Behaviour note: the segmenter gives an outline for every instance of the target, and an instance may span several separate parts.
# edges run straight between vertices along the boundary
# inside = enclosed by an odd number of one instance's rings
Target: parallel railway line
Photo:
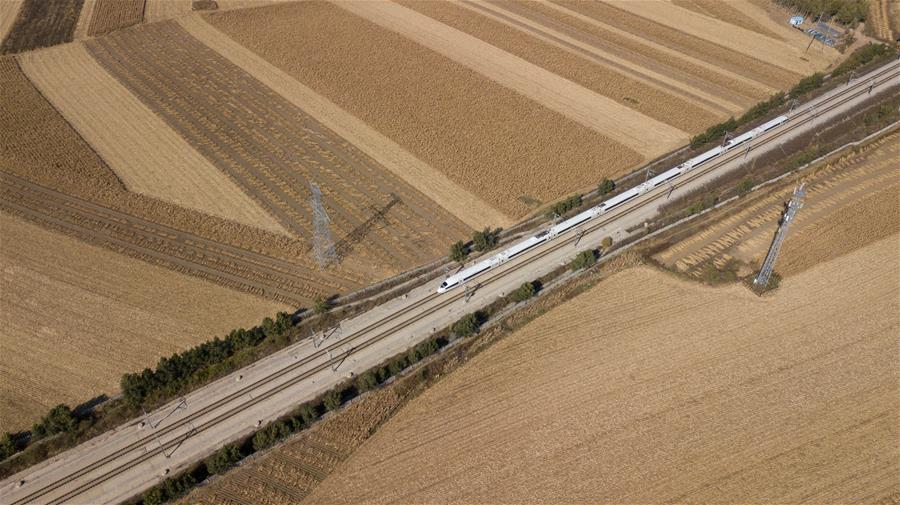
[[[45,503],[63,503],[125,471],[157,455],[180,445],[186,437],[194,436],[212,428],[242,411],[265,400],[321,371],[340,363],[351,354],[372,346],[388,336],[441,310],[465,296],[461,289],[441,295],[432,293],[392,313],[337,341],[318,349],[288,366],[259,379],[192,413],[140,438],[136,441],[32,492],[11,503],[19,504],[41,499],[53,491],[120,459],[124,460],[114,468],[91,478]],[[759,139],[755,139],[752,148],[758,148],[777,141],[784,136],[824,114],[868,92],[869,79],[849,85],[845,90],[816,104],[814,116],[809,107],[794,113],[782,127]],[[492,269],[479,284],[481,289],[499,281],[527,264],[539,260],[576,242],[580,237],[572,230],[512,261]],[[669,196],[670,186],[660,186],[584,225],[582,229],[585,234],[598,230],[613,221],[638,211],[646,205]],[[745,149],[737,149],[679,177],[670,184],[676,189],[691,183],[722,166],[745,155]],[[897,61],[873,75],[877,87],[900,76]],[[155,438],[175,433],[180,429],[190,426],[191,430],[142,453],[125,460],[132,452],[144,448]],[[216,414],[202,423],[192,424],[208,414]],[[271,386],[273,382],[286,377],[288,379]],[[330,357],[336,351],[342,351],[337,357]]]

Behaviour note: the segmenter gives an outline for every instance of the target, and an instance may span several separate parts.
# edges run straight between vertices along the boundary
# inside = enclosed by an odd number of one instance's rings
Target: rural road
[[[525,281],[532,280],[571,260],[578,251],[597,246],[606,235],[619,241],[626,236],[625,230],[649,220],[663,203],[695,189],[778,145],[844,115],[864,100],[900,87],[900,63],[894,61],[795,110],[786,124],[753,141],[753,147],[746,159],[742,148],[679,178],[675,187],[662,186],[582,227],[584,233],[575,246],[577,231],[571,231],[477,278],[480,286],[467,301],[461,288],[439,295],[434,291],[440,281],[432,282],[347,321],[321,342],[307,339],[171,403],[145,417],[133,421],[49,460],[0,482],[0,504],[39,503],[111,503],[123,501],[175,474],[229,442],[248,434],[335,385],[428,337],[431,333],[511,292]],[[881,73],[870,96],[868,92],[870,77]],[[830,106],[857,92],[858,96],[828,111]],[[818,114],[814,122],[811,118],[813,104]]]

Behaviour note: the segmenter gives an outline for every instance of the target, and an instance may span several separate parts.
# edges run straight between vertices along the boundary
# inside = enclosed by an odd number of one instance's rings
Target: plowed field
[[[626,170],[641,159],[637,153],[608,139],[412,41],[329,4],[306,2],[208,15],[208,20],[216,27],[326,98],[409,150],[413,155],[447,175],[450,179],[511,216],[520,216],[531,209],[518,198],[529,197],[546,202],[576,189],[594,185],[603,175]]]
[[[90,25],[87,33],[90,36],[98,36],[119,29],[134,25],[142,22],[145,5],[145,0],[95,0],[94,9],[90,18]]]
[[[896,337],[900,327],[898,234],[796,275],[770,296],[759,298],[740,285],[711,289],[643,266],[618,273],[495,344],[404,407],[306,499],[306,503],[638,503],[683,502],[708,503],[878,502],[900,494],[900,449],[895,442],[900,436],[900,390],[896,360]]]
[[[71,41],[78,21],[83,0],[22,0],[17,10],[14,5],[0,9],[0,14],[5,15],[15,12],[16,16],[9,26],[10,21],[4,20],[1,25],[6,31],[5,36],[0,43],[0,55],[21,52]],[[14,0],[12,4],[20,3]]]
[[[64,402],[73,406],[101,394],[113,395],[117,390],[121,374],[154,365],[158,358],[186,348],[236,328],[257,324],[262,317],[291,308],[158,267],[45,230],[2,212],[0,216],[0,285],[0,339],[3,351],[0,355],[0,424],[5,432],[27,428],[51,407]]]

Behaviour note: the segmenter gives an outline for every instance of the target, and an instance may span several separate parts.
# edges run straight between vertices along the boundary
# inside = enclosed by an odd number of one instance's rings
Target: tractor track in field
[[[329,294],[335,290],[348,291],[359,286],[359,281],[332,275],[328,282],[323,282],[321,274],[308,266],[283,260],[200,237],[196,235],[110,209],[94,203],[47,188],[11,174],[0,172],[3,198],[0,202],[0,208],[66,233],[145,260],[274,300],[298,306],[319,295]]]

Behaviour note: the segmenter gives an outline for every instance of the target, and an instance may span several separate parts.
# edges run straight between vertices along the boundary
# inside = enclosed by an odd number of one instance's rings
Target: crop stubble
[[[0,44],[5,38],[15,21],[21,7],[25,0],[8,0],[0,3]]]
[[[826,67],[841,55],[834,49],[828,48],[820,52],[807,52],[802,44],[790,44],[764,36],[741,27],[715,21],[667,1],[659,2],[644,0],[601,0],[618,9],[698,38],[732,50],[785,71],[807,75]],[[783,88],[794,84],[789,82],[781,86]]]
[[[24,0],[19,7],[15,17],[0,45],[0,55],[19,52],[58,44],[71,41],[78,21],[83,0]],[[13,5],[8,12],[5,8],[0,14],[12,12]]]
[[[91,16],[88,31],[89,36],[98,36],[119,29],[137,24],[142,23],[145,4],[145,0],[95,0],[94,11]]]
[[[895,235],[797,275],[771,295],[760,299],[739,285],[710,289],[643,266],[626,270],[532,322],[480,354],[407,405],[308,497],[306,503],[403,503],[714,502],[875,502],[900,491],[898,438],[900,407],[896,365],[896,335],[900,325],[896,278],[900,274]]]
[[[2,351],[0,355],[0,424],[3,432],[26,428],[53,405],[64,402],[73,405],[100,394],[113,395],[117,390],[121,374],[150,366],[161,356],[189,347],[237,327],[255,324],[263,317],[281,310],[291,310],[286,306],[205,282],[60,235],[0,212],[0,226],[3,236],[0,246],[0,278],[3,288],[0,292],[0,312]]]
[[[144,106],[98,64],[81,42],[20,55],[18,59],[23,71],[41,92],[118,175],[129,190],[150,195],[176,204],[277,233],[285,233],[284,229],[150,110]]]
[[[551,2],[493,2],[497,4],[513,7],[520,11],[545,19],[549,22],[561,27],[591,43],[601,45],[625,58],[641,62],[641,64],[672,78],[688,82],[693,86],[721,97],[724,102],[735,101],[745,107],[767,96],[768,88],[762,84],[718,65],[715,61],[703,60],[653,41],[641,33],[632,33]]]
[[[764,84],[773,90],[789,88],[802,76],[800,72],[786,70],[767,61],[760,60],[736,50],[637,15],[604,2],[583,2],[572,0],[554,0],[554,2],[568,9],[621,29],[703,61],[711,62],[734,73]],[[774,58],[785,57],[776,54]]]
[[[464,226],[404,183],[295,106],[185,32],[175,21],[165,21],[134,30],[127,30],[88,42],[88,48],[101,64],[223,172],[227,173],[296,235],[310,239],[312,231],[308,181],[314,181],[322,187],[324,205],[329,213],[336,242],[363,233],[365,243],[348,245],[373,261],[373,267],[408,266],[428,261],[441,252],[444,239],[466,234]],[[370,217],[389,207],[383,219],[370,223]]]
[[[742,11],[735,7],[735,5],[745,0],[732,0],[725,2],[718,0],[673,0],[672,3],[677,6],[682,8],[691,10],[718,20],[753,31],[760,34],[778,40],[783,40],[780,35],[769,29],[757,20],[744,14]]]
[[[283,235],[277,235],[127,191],[109,168],[46,100],[21,71],[13,58],[0,58],[0,171],[3,209],[37,223],[105,247],[250,292],[272,296],[277,290],[293,293],[278,298],[300,306],[316,296],[351,290],[378,279],[369,266],[350,257],[339,269],[319,272],[308,255],[307,246]],[[273,276],[272,269],[282,274]]]
[[[184,30],[299,108],[303,109],[324,126],[337,134],[472,228],[487,226],[507,227],[513,223],[510,219],[430,166],[418,159],[391,140],[251,51],[233,40],[198,16],[188,16],[177,20]]]
[[[669,88],[667,92],[659,88],[668,88],[668,84],[657,81],[647,84],[648,78],[631,75],[631,69],[619,70],[614,63],[590,53],[586,56],[578,51],[574,57],[572,53],[547,41],[560,38],[541,30],[538,37],[526,30],[520,30],[450,2],[419,2],[414,0],[397,2],[408,8],[479,39],[582,86],[652,118],[688,132],[697,132],[727,116],[720,109],[716,115],[694,101],[671,94],[673,89]]]
[[[362,1],[348,0],[334,3],[339,7],[397,33],[483,75],[489,79],[532,99],[552,110],[638,152],[651,159],[673,149],[688,139],[688,133],[655,120],[489,44],[395,3],[387,1]]]
[[[574,190],[594,185],[601,177],[619,175],[641,160],[637,153],[561,116],[409,40],[329,4],[308,2],[208,15],[211,24],[326,98],[407,149],[410,153],[513,218],[529,212],[530,207],[517,199],[525,195],[547,202]]]

